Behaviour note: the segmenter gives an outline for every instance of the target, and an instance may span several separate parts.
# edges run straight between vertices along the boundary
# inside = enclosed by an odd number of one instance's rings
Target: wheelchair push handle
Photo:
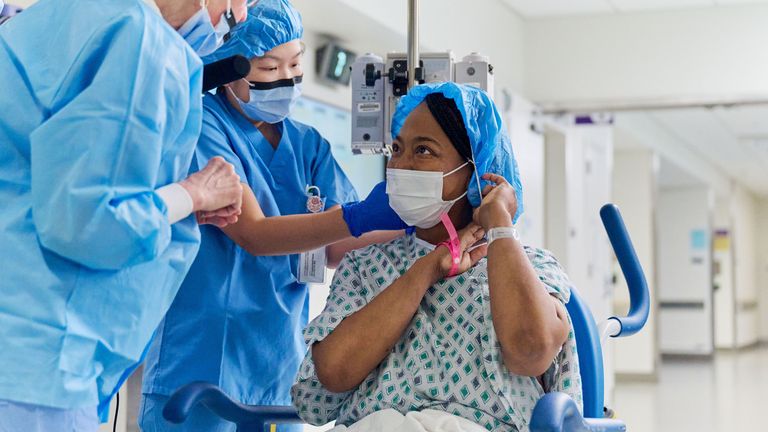
[[[600,215],[623,274],[627,282],[630,295],[630,309],[627,317],[612,317],[608,320],[618,322],[617,331],[609,335],[613,337],[625,337],[637,333],[646,323],[649,315],[650,305],[650,297],[647,282],[642,268],[618,207],[612,204],[607,204],[600,209]]]
[[[209,410],[222,419],[238,424],[242,430],[263,430],[266,425],[274,423],[302,423],[294,407],[290,406],[252,406],[241,404],[231,399],[218,387],[212,384],[204,382],[193,382],[180,388],[169,398],[163,410],[163,417],[170,422],[178,424],[183,423],[189,416],[197,404],[202,404]]]

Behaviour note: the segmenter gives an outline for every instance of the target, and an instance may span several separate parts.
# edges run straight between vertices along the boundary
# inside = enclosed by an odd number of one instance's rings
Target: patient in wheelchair
[[[387,190],[393,210],[416,230],[401,238],[348,253],[336,271],[324,311],[303,332],[309,348],[291,392],[301,419],[316,426],[335,420],[337,430],[362,431],[526,431],[536,401],[546,392],[564,392],[581,405],[581,386],[573,328],[564,306],[570,295],[570,281],[554,257],[546,251],[520,245],[512,225],[522,212],[522,189],[511,145],[497,108],[483,90],[451,83],[415,86],[400,102],[392,123],[393,137],[392,156],[387,166]]]

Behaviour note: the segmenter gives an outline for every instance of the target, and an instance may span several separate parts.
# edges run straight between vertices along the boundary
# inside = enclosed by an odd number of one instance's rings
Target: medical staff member
[[[74,1],[42,0],[0,27],[0,193],[0,337],[0,431],[97,431],[97,411],[106,414],[110,399],[143,356],[152,334],[167,310],[199,247],[199,230],[192,211],[218,211],[221,225],[237,221],[243,189],[231,165],[216,157],[202,170],[186,178],[201,123],[201,60],[175,29],[186,28],[198,47],[216,48],[217,37],[210,13],[200,0],[80,0]],[[210,1],[214,18],[225,13],[226,0]],[[244,11],[244,0],[234,2]]]
[[[139,424],[143,431],[235,431],[235,425],[217,418],[200,405],[183,425],[172,425],[163,419],[162,410],[170,394],[180,387],[196,380],[214,383],[239,402],[254,405],[291,405],[289,390],[305,351],[301,333],[308,319],[308,287],[297,280],[297,256],[285,255],[324,246],[374,229],[403,228],[403,223],[389,207],[383,183],[363,203],[345,204],[356,199],[355,190],[332,156],[329,143],[313,128],[290,118],[291,108],[301,92],[302,80],[303,31],[300,15],[287,0],[260,0],[248,13],[248,20],[234,29],[228,42],[205,62],[239,54],[251,59],[251,73],[243,80],[228,85],[204,99],[204,124],[195,159],[200,167],[214,155],[221,154],[235,166],[245,185],[243,212],[238,222],[221,230],[211,226],[203,227],[201,250],[155,338],[145,368]],[[326,247],[329,263],[338,262],[347,250],[402,235],[402,233],[372,233]],[[307,186],[317,188],[328,211],[309,215]]]

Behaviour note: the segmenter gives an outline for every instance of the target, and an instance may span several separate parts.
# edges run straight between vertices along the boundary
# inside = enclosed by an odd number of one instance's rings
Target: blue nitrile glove
[[[358,237],[368,232],[379,230],[399,230],[409,228],[390,206],[388,196],[386,193],[386,182],[384,181],[376,185],[365,200],[358,202],[347,203],[342,205],[343,217],[348,226],[350,232],[354,237]]]

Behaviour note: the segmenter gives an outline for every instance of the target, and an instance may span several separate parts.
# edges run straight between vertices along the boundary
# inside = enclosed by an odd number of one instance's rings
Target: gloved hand
[[[389,199],[386,193],[386,182],[383,181],[376,185],[365,200],[358,202],[349,203],[342,205],[343,217],[348,226],[350,232],[354,237],[358,237],[368,232],[379,230],[399,230],[409,228],[389,205]]]

